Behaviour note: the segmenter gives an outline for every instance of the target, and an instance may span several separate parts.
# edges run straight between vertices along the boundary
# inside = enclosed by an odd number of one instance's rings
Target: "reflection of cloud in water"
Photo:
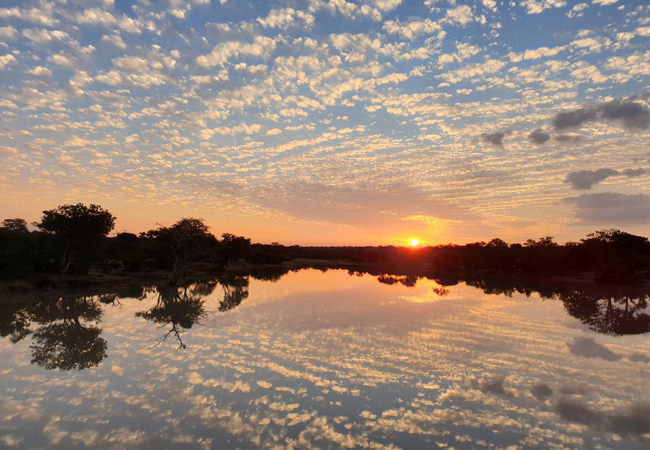
[[[340,270],[323,274],[312,271],[293,273],[274,283],[251,280],[248,298],[226,313],[218,313],[223,294],[218,288],[204,298],[205,317],[182,336],[188,350],[179,353],[174,343],[153,346],[160,334],[159,325],[134,315],[157,306],[155,295],[139,300],[122,299],[120,307],[106,306],[102,320],[103,338],[110,344],[106,362],[84,372],[45,372],[39,367],[6,363],[11,372],[1,374],[0,435],[11,437],[18,447],[77,446],[120,448],[185,447],[196,448],[420,448],[453,447],[457,449],[492,447],[618,448],[620,443],[611,433],[620,434],[629,448],[643,448],[646,423],[638,418],[650,398],[642,382],[648,356],[647,336],[585,338],[582,331],[567,327],[560,322],[565,316],[563,303],[515,294],[510,298],[485,294],[461,283],[453,287],[449,295],[432,303],[415,303],[399,297],[433,295],[434,281],[419,280],[415,286],[378,283],[376,277],[350,277]],[[5,340],[0,341],[0,358],[18,362],[30,348],[23,342],[14,345]],[[603,348],[616,357],[603,362]],[[600,347],[600,357],[583,357]]]
[[[589,358],[599,358],[608,361],[617,361],[623,358],[604,346],[599,344],[592,338],[576,337],[573,343],[567,345],[571,353],[578,356]]]
[[[531,393],[536,397],[539,399],[542,399],[553,395],[553,391],[548,385],[544,384],[538,384],[540,385],[536,385],[531,388]]]
[[[561,417],[566,420],[590,426],[603,431],[614,433],[622,436],[633,435],[641,435],[650,433],[650,405],[644,404],[635,404],[621,411],[601,411],[595,410],[587,406],[567,401],[560,400],[557,406],[557,410]]]

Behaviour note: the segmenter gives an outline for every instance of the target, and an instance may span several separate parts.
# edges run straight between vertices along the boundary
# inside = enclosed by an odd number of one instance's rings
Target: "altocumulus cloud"
[[[605,193],[585,194],[575,197],[565,199],[565,202],[574,206],[576,217],[586,224],[601,224],[605,223],[612,224],[618,223],[625,224],[640,224],[650,222],[650,196],[643,194],[630,195],[619,193],[607,192]]]

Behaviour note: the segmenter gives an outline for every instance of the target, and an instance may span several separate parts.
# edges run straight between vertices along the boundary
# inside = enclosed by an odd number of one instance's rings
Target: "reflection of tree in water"
[[[31,317],[24,304],[20,303],[5,303],[0,305],[0,337],[5,337],[9,336],[12,343],[16,343],[26,338],[33,331],[30,329],[31,321]]]
[[[220,302],[218,311],[223,312],[231,310],[240,305],[248,296],[249,277],[245,275],[229,272],[231,273],[226,272],[218,278],[218,282],[223,287],[224,297]]]
[[[225,272],[212,281],[200,282],[187,287],[164,286],[157,286],[147,289],[141,298],[145,297],[148,292],[156,292],[156,304],[148,310],[137,312],[136,316],[155,323],[163,327],[169,326],[168,330],[157,342],[164,342],[172,335],[179,341],[179,348],[183,349],[187,347],[182,338],[183,331],[191,329],[195,324],[200,324],[207,315],[204,298],[212,294],[220,285],[223,290],[224,296],[219,302],[218,311],[223,312],[236,308],[248,295],[249,276],[230,272]]]
[[[627,294],[607,294],[600,298],[595,298],[579,291],[572,291],[567,293],[559,294],[568,313],[577,318],[591,329],[598,332],[614,335],[640,334],[650,332],[650,316],[647,312],[649,294]]]
[[[399,284],[403,285],[407,287],[415,287],[418,280],[418,277],[414,275],[395,275],[383,274],[378,277],[378,281],[383,284],[392,285]]]
[[[563,302],[566,310],[570,315],[578,319],[592,330],[605,334],[618,335],[640,334],[650,332],[650,315],[647,310],[650,297],[650,288],[643,286],[598,285],[594,284],[584,285],[579,288],[562,284],[541,281],[537,280],[529,282],[519,280],[514,281],[503,278],[489,278],[478,280],[469,280],[465,282],[469,285],[476,287],[488,294],[512,296],[515,292],[529,296],[536,291],[543,299],[557,299]]]
[[[20,303],[4,304],[0,306],[0,336],[5,337],[9,336],[11,342],[16,343],[32,335],[32,343],[30,347],[32,355],[31,363],[43,366],[48,370],[57,369],[61,370],[84,369],[96,366],[106,357],[107,343],[101,336],[102,330],[97,325],[101,320],[103,310],[100,302],[107,302],[114,297],[97,296],[84,296],[73,298],[67,297],[54,300],[44,300],[28,304]]]
[[[171,324],[171,327],[164,336],[158,340],[163,343],[169,336],[175,336],[179,342],[179,347],[183,349],[186,348],[181,336],[184,330],[189,329],[207,315],[204,307],[205,301],[202,296],[188,287],[164,286],[156,286],[155,290],[157,294],[156,303],[153,307],[145,311],[137,312],[135,315],[149,321],[151,321],[164,327]],[[198,291],[208,288],[202,286]]]
[[[32,364],[38,364],[49,370],[54,369],[67,370],[76,369],[80,370],[96,366],[107,356],[107,345],[106,340],[100,337],[102,330],[95,324],[99,323],[103,312],[99,303],[91,297],[80,297],[76,298],[62,298],[55,301],[39,302],[30,306],[30,312],[34,323],[42,324],[33,332],[32,359]]]
[[[437,275],[427,275],[427,278],[432,279],[442,286],[441,288],[432,288],[434,293],[440,296],[447,296],[450,292],[444,286],[453,286],[463,281],[468,285],[479,289],[487,294],[511,297],[517,293],[529,297],[536,292],[542,299],[557,299],[563,302],[567,312],[597,332],[615,335],[640,334],[650,332],[650,312],[648,308],[650,297],[650,287],[641,285],[626,285],[579,284],[540,279],[511,279],[506,277],[482,276],[478,274],[455,275],[451,277],[441,277]],[[383,284],[413,287],[420,277],[416,275],[388,274],[369,269],[360,271],[347,271],[352,276],[361,276],[366,273],[377,277],[378,281]]]
[[[432,289],[433,293],[439,296],[440,297],[444,297],[450,294],[450,290],[445,288],[446,287],[442,287],[438,288],[434,287]]]
[[[283,276],[289,273],[290,269],[283,267],[265,267],[261,268],[252,269],[248,274],[251,278],[262,281],[276,282],[280,280]]]

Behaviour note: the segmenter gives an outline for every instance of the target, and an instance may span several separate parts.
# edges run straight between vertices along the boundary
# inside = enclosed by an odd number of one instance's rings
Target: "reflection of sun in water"
[[[419,243],[420,242],[416,239],[411,239],[410,242],[411,246],[417,246]]]

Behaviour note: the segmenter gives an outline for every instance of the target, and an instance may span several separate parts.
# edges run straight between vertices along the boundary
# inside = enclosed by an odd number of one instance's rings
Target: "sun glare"
[[[411,246],[417,246],[419,243],[419,241],[415,239],[411,239],[410,242]]]

